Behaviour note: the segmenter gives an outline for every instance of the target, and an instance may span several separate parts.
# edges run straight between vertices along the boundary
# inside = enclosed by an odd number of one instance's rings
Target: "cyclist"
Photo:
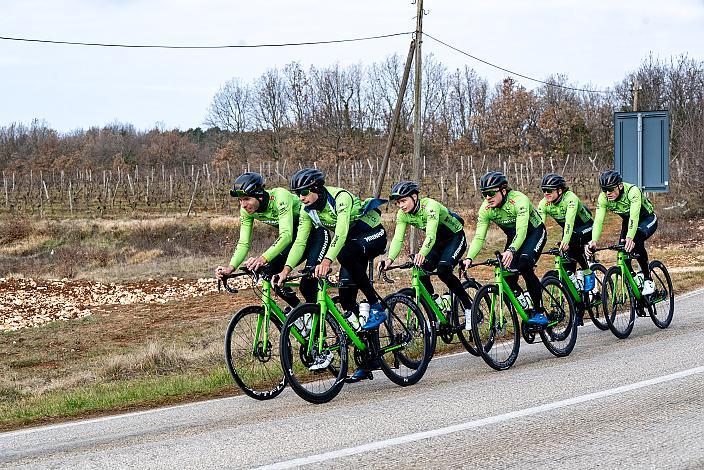
[[[480,178],[480,189],[484,199],[479,209],[476,232],[468,250],[468,256],[464,263],[465,270],[472,265],[472,260],[480,251],[485,240],[490,220],[494,221],[507,236],[505,250],[501,256],[502,265],[507,268],[517,269],[524,279],[533,308],[529,306],[526,310],[529,317],[528,324],[543,326],[549,324],[542,305],[541,284],[534,271],[534,267],[546,242],[547,236],[546,229],[537,211],[526,195],[509,187],[506,176],[500,171],[489,171]],[[517,276],[508,276],[507,281],[514,292],[520,291]]]
[[[240,209],[240,234],[236,249],[228,266],[218,266],[215,273],[217,277],[230,274],[241,265],[254,272],[265,266],[268,273],[273,274],[280,272],[289,253],[298,225],[301,201],[285,188],[273,188],[266,191],[264,178],[257,172],[246,172],[236,178],[229,195],[238,198]],[[268,249],[258,256],[245,259],[249,251],[254,220],[258,220],[278,228],[278,236]],[[299,299],[291,289],[275,284],[275,290],[280,297],[292,307],[300,303]],[[311,292],[302,292],[307,301],[315,301],[315,289]],[[308,261],[310,265],[315,265],[319,261],[314,258]],[[311,246],[306,246],[306,253],[311,253]],[[320,233],[320,238],[324,238],[328,234]]]
[[[548,215],[556,221],[563,229],[563,234],[560,244],[560,250],[566,253],[572,260],[576,260],[583,270],[589,267],[585,254],[585,248],[591,239],[593,220],[590,211],[574,192],[569,189],[563,176],[553,173],[549,173],[544,176],[541,183],[541,188],[544,195],[538,206],[538,212],[544,224]],[[574,261],[565,262],[565,267],[568,271],[576,272],[576,265]]]
[[[396,227],[387,258],[383,262],[383,268],[388,269],[394,262],[402,248],[407,226],[411,225],[425,231],[425,239],[413,262],[428,272],[437,268],[438,276],[461,301],[465,310],[471,309],[471,301],[467,293],[462,287],[461,282],[453,272],[454,267],[458,265],[467,248],[467,243],[463,228],[464,222],[462,218],[435,200],[427,197],[421,198],[419,194],[420,188],[418,183],[411,181],[400,181],[391,188],[390,200],[396,201],[399,208],[396,218]],[[429,276],[421,276],[420,280],[431,295],[435,292]]]
[[[366,270],[369,261],[384,252],[387,240],[386,232],[381,224],[381,213],[377,208],[387,201],[376,199],[363,201],[344,189],[325,185],[325,177],[323,172],[314,168],[305,168],[296,172],[290,179],[290,189],[298,195],[302,203],[298,233],[283,269],[279,275],[277,282],[281,282],[298,262],[306,242],[313,227],[321,227],[334,233],[330,245],[320,250],[324,255],[321,262],[315,267],[315,277],[321,277],[327,275],[333,262],[337,259],[341,264],[339,297],[340,303],[352,325],[356,327],[357,317],[361,309],[369,312],[367,320],[361,328],[365,330],[372,329],[380,325],[386,318],[386,313],[381,306],[380,299],[372,286]],[[332,355],[317,357],[310,370],[326,368],[330,363]],[[360,368],[352,375],[351,380],[359,380],[369,375],[369,370]],[[358,290],[362,291],[366,298],[367,305],[355,303]],[[302,279],[302,284],[311,282],[314,290],[317,285],[315,280]]]
[[[648,256],[645,246],[645,241],[657,230],[657,218],[655,214],[653,205],[649,199],[643,195],[642,190],[637,186],[624,182],[620,173],[615,170],[611,169],[603,172],[599,177],[601,191],[598,198],[596,215],[595,217],[592,238],[587,248],[590,251],[597,248],[597,243],[602,233],[603,223],[607,210],[618,214],[622,219],[620,241],[624,246],[626,252],[634,252],[639,255],[637,261],[640,266],[644,280],[642,290],[642,295],[648,295],[654,292],[655,285],[651,278],[648,262]],[[627,264],[632,271],[630,258]]]

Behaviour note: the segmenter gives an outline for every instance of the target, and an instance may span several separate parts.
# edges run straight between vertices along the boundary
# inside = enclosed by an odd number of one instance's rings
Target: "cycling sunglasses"
[[[294,191],[298,196],[307,196],[311,193],[311,189],[309,188],[306,188],[302,189]]]
[[[238,190],[233,189],[229,191],[232,197],[240,198],[243,197],[249,197],[249,195],[243,190],[238,189]]]
[[[545,194],[551,194],[555,192],[557,190],[554,188],[542,188],[542,192]]]
[[[489,190],[485,191],[482,191],[481,193],[483,198],[490,197],[494,197],[498,192],[498,190]]]
[[[617,190],[618,189],[618,185],[614,185],[616,186],[604,187],[602,187],[602,190],[605,192],[613,192]]]

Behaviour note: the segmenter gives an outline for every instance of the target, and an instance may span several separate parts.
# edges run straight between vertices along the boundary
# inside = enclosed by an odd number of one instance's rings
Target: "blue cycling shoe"
[[[541,312],[537,312],[530,318],[529,319],[527,323],[530,325],[539,326],[544,327],[548,325],[549,321],[545,314]]]
[[[366,323],[361,328],[365,330],[373,329],[377,327],[387,319],[387,313],[383,309],[380,303],[375,303],[370,306],[370,311],[368,319]]]
[[[373,375],[371,370],[364,368],[358,368],[352,375],[345,380],[345,382],[350,383],[358,382],[362,380],[367,379],[373,380]]]

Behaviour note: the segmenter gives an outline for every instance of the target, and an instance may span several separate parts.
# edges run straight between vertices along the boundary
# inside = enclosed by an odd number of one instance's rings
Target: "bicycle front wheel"
[[[454,324],[459,326],[459,330],[457,334],[462,344],[469,353],[475,356],[481,356],[475,345],[471,331],[471,329],[466,329],[465,325],[469,322],[471,328],[471,315],[465,315],[465,310],[458,296],[454,296],[453,308]],[[481,286],[478,282],[473,279],[463,281],[462,286],[469,296],[472,303],[475,301],[477,293]]]
[[[602,300],[604,304],[606,319],[609,328],[615,336],[621,339],[627,338],[632,331],[635,319],[635,300],[627,279],[624,279],[620,266],[613,266],[607,272],[604,281],[602,296]]]
[[[542,286],[541,293],[543,307],[549,322],[546,329],[540,331],[540,336],[547,349],[555,356],[562,357],[569,355],[575,346],[577,333],[576,309],[571,295],[561,281],[553,277],[546,277],[541,281]]]
[[[389,308],[387,320],[378,328],[378,333],[381,369],[388,378],[397,385],[405,386],[417,383],[425,373],[432,354],[431,350],[433,331],[429,321],[425,317],[422,311],[411,297],[401,294],[393,294],[384,299]]]
[[[249,306],[242,309],[235,314],[228,325],[225,338],[225,358],[227,367],[233,379],[243,392],[254,399],[265,400],[278,396],[286,386],[286,379],[283,373],[279,353],[281,322],[278,317],[271,315],[269,325],[266,325],[263,306]],[[265,342],[265,332],[268,327],[268,338]]]
[[[477,347],[483,359],[488,365],[496,370],[504,370],[510,368],[517,358],[520,346],[520,336],[518,318],[515,310],[504,296],[503,303],[499,296],[499,289],[493,283],[480,288],[474,300],[471,312],[471,326],[474,343]]]
[[[345,337],[340,326],[332,315],[327,314],[324,326],[320,326],[320,308],[318,304],[304,303],[292,310],[283,325],[280,346],[281,361],[286,378],[293,389],[299,396],[310,403],[319,404],[332,400],[341,390],[347,373],[348,357]]]
[[[590,267],[595,276],[595,285],[592,291],[585,293],[587,297],[585,303],[585,307],[594,325],[600,330],[605,331],[609,329],[605,316],[606,316],[606,309],[602,299],[603,286],[605,277],[607,272],[606,268],[600,264],[596,263],[590,266]]]
[[[654,293],[648,296],[649,310],[650,315],[653,322],[657,327],[663,329],[668,327],[672,321],[674,310],[674,295],[671,278],[666,268],[663,263],[657,260],[652,260],[649,266],[651,273],[651,277],[655,285],[655,289]]]

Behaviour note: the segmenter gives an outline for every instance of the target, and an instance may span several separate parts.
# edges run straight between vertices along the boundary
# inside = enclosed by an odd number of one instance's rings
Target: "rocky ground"
[[[151,280],[119,284],[95,282],[80,280],[55,280],[20,278],[0,278],[0,331],[13,331],[23,328],[37,326],[58,320],[66,321],[91,315],[96,308],[109,305],[152,304],[161,304],[171,301],[178,301],[201,296],[218,291],[218,285],[215,279],[186,280],[178,278],[162,281]],[[240,282],[237,287],[242,288],[248,287],[245,283]]]

